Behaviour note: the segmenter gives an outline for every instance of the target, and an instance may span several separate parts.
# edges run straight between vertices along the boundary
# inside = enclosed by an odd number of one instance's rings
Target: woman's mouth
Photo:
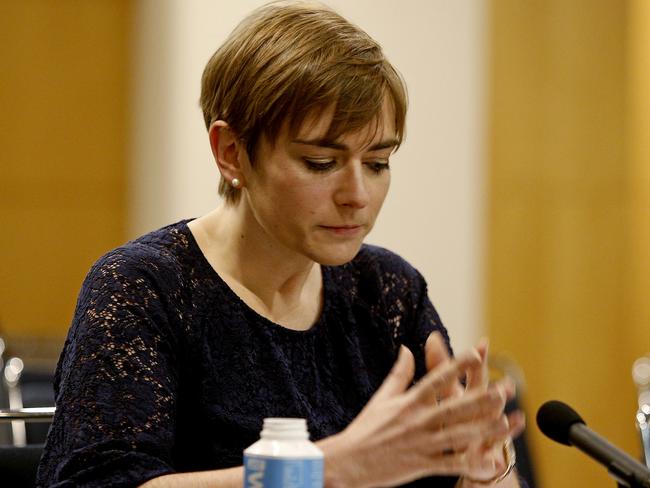
[[[350,237],[358,235],[362,230],[364,226],[358,225],[343,225],[341,226],[322,226],[320,227],[328,231],[337,236],[346,237]]]

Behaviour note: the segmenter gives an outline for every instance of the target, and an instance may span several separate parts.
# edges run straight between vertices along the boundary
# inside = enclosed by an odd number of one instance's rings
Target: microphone
[[[541,431],[551,439],[562,444],[576,447],[606,467],[611,475],[624,486],[632,488],[650,488],[650,470],[645,466],[633,458],[598,434],[587,427],[583,419],[569,406],[559,401],[548,401],[539,408],[537,415],[537,423]]]

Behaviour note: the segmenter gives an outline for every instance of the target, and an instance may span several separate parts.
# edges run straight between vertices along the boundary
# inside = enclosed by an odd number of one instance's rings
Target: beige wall
[[[393,185],[381,218],[368,240],[396,250],[420,269],[429,282],[430,294],[450,330],[457,348],[467,347],[479,335],[482,324],[481,281],[482,277],[482,133],[485,5],[481,0],[446,1],[331,0],[329,4],[363,27],[381,43],[390,58],[407,79],[411,101],[406,142],[393,160]],[[200,75],[205,62],[238,21],[248,12],[264,2],[249,0],[236,2],[145,0],[138,3],[134,69],[136,83],[133,110],[134,129],[130,199],[130,235],[136,235],[179,218],[200,215],[217,205],[216,190],[218,175],[211,157],[198,105]]]

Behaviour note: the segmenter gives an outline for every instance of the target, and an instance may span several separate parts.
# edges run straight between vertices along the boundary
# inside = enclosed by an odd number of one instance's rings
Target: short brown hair
[[[224,120],[245,143],[250,159],[254,163],[256,143],[263,134],[273,143],[286,123],[290,134],[296,134],[308,116],[317,115],[334,106],[334,114],[326,137],[333,139],[362,128],[379,116],[384,98],[388,96],[394,112],[397,143],[403,140],[407,102],[406,88],[400,75],[386,59],[378,43],[362,30],[322,4],[311,2],[273,2],[256,10],[241,22],[209,60],[203,73],[200,103],[207,129],[215,120]],[[221,178],[219,192],[230,204],[238,201],[240,192]]]

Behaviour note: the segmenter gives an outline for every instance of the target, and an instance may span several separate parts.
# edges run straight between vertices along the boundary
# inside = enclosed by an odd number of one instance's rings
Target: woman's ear
[[[211,123],[208,133],[212,152],[222,177],[228,182],[232,182],[235,178],[238,182],[238,185],[243,185],[242,159],[240,156],[241,152],[246,150],[242,141],[229,126],[225,121],[218,120]]]

